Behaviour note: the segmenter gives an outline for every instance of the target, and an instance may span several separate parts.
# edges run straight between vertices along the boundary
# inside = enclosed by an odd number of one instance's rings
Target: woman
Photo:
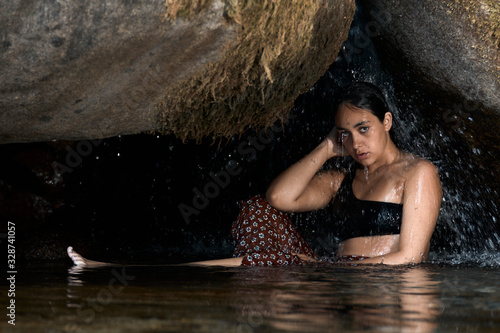
[[[318,260],[317,256],[297,232],[284,212],[299,212],[317,210],[325,207],[332,201],[342,241],[339,246],[337,256],[342,260],[356,260],[360,264],[382,264],[397,265],[422,262],[427,258],[442,199],[442,190],[438,174],[433,164],[426,160],[402,151],[396,146],[392,130],[393,118],[382,93],[374,85],[367,83],[356,83],[343,90],[336,109],[335,127],[323,141],[312,151],[277,177],[271,184],[266,194],[266,200],[257,196],[244,203],[232,231],[236,244],[234,258],[198,262],[190,264],[231,266],[248,265],[286,265]],[[333,170],[319,171],[329,159],[350,155],[357,163],[355,169],[346,172]],[[76,265],[102,264],[88,261],[69,248],[68,253]]]

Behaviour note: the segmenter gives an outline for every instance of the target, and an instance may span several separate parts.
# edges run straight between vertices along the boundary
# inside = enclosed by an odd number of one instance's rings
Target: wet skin
[[[348,105],[342,105],[339,110],[336,119],[338,134],[344,149],[365,169],[357,171],[353,184],[353,193],[359,199],[404,204],[410,195],[420,197],[427,193],[440,202],[441,194],[441,188],[434,166],[427,161],[410,154],[403,153],[396,148],[392,142],[388,133],[392,125],[392,115],[388,112],[382,122],[368,110],[358,109]],[[378,257],[393,253],[398,253],[401,249],[400,235],[386,235],[388,236],[362,237],[347,240],[340,245],[338,255],[359,255],[371,257]],[[423,230],[419,231],[421,244],[416,245],[421,249],[418,254],[414,253],[410,261],[422,261],[413,256],[427,257],[429,250],[429,238],[433,231],[439,208],[438,202],[425,202],[413,207],[422,209],[424,205],[435,213],[428,215],[416,215],[410,220],[404,214],[402,231],[408,221],[415,223],[420,219],[427,219],[427,223],[422,223]],[[420,178],[420,186],[415,189],[410,189],[405,194],[405,185],[416,178]],[[406,235],[405,241],[418,233],[414,230],[410,235]]]
[[[440,181],[435,167],[430,162],[399,150],[392,141],[389,134],[392,124],[392,114],[387,112],[382,122],[368,110],[360,109],[348,104],[340,105],[335,121],[336,126],[318,147],[275,179],[267,192],[267,199],[275,208],[291,212],[305,211],[323,208],[334,198],[344,177],[343,173],[336,171],[318,172],[324,163],[331,158],[350,155],[361,165],[362,169],[357,170],[353,184],[353,193],[358,199],[403,204],[403,218],[400,235],[361,237],[344,241],[338,249],[338,255],[357,255],[371,257],[362,263],[404,264],[421,262],[428,255],[430,240],[436,223],[442,196]]]
[[[338,171],[319,171],[328,159],[351,155],[363,168],[356,171],[352,191],[358,199],[403,204],[403,215],[400,235],[350,238],[339,245],[337,255],[354,255],[370,257],[358,263],[368,264],[377,263],[396,265],[422,262],[428,255],[431,237],[436,224],[442,198],[442,190],[438,174],[433,164],[426,160],[401,151],[395,146],[388,133],[392,126],[392,114],[387,112],[382,122],[368,110],[360,109],[348,104],[340,106],[335,121],[337,128],[333,129],[325,140],[306,156],[279,175],[271,184],[266,194],[267,201],[274,207],[285,212],[294,212],[309,211],[324,208],[333,200],[345,175]],[[243,258],[224,259],[192,263],[197,265],[240,266]],[[68,253],[76,265],[90,266],[94,263],[107,264],[87,260],[69,248]],[[296,254],[303,259],[311,259],[302,254]]]

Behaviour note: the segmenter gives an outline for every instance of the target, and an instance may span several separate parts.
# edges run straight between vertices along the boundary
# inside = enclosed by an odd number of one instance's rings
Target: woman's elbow
[[[270,188],[266,193],[266,201],[273,207],[279,210],[283,211],[287,211],[289,208],[289,204],[284,196],[277,191]]]
[[[280,202],[280,197],[278,193],[271,188],[267,190],[266,195],[266,201],[272,206],[276,208],[279,206]]]

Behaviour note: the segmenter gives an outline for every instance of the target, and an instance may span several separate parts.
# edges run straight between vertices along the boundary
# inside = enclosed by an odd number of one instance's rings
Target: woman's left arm
[[[411,172],[405,182],[403,197],[403,213],[399,241],[399,250],[383,256],[379,256],[363,260],[362,263],[380,263],[392,265],[397,265],[422,262],[428,254],[430,245],[430,240],[435,228],[441,204],[443,192],[437,171],[434,165],[430,162],[425,160],[420,160]]]

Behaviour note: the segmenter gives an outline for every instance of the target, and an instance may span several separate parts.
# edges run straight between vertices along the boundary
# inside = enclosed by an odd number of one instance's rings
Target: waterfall
[[[387,73],[370,37],[376,37],[376,22],[365,22],[362,7],[358,6],[348,39],[344,44],[338,58],[321,80],[313,87],[309,93],[299,99],[300,102],[293,112],[295,114],[304,114],[325,120],[312,120],[317,125],[307,124],[305,131],[317,126],[322,129],[322,134],[326,135],[333,124],[328,106],[336,90],[354,81],[366,81],[374,83],[384,91],[395,119],[395,129],[401,142],[402,149],[430,160],[438,169],[444,192],[442,206],[435,233],[432,240],[433,256],[437,262],[479,262],[485,258],[491,258],[487,261],[499,262],[500,239],[498,222],[500,209],[499,191],[494,168],[488,170],[484,161],[496,161],[495,155],[474,146],[468,138],[471,134],[466,132],[468,123],[474,122],[473,113],[481,107],[478,103],[457,100],[450,108],[443,96],[436,96],[414,81],[410,73]],[[302,219],[301,223],[305,225],[312,222]],[[323,239],[321,243],[323,248],[327,242]],[[459,117],[464,115],[468,117],[464,120]],[[332,243],[326,247],[334,248]]]
[[[75,147],[91,147],[69,171],[61,193],[71,206],[61,204],[57,214],[52,215],[49,224],[60,230],[89,240],[110,259],[145,260],[150,259],[158,262],[181,261],[187,258],[219,258],[232,255],[230,228],[238,213],[238,201],[264,192],[273,178],[316,146],[329,132],[334,125],[332,103],[336,90],[354,81],[368,81],[377,85],[384,91],[391,107],[403,149],[428,159],[438,168],[444,191],[444,197],[436,231],[432,239],[432,254],[435,262],[454,263],[499,263],[499,185],[493,168],[497,157],[476,144],[482,138],[472,138],[467,129],[487,120],[481,119],[481,105],[431,91],[409,72],[388,73],[376,50],[377,25],[384,22],[367,22],[359,5],[349,36],[336,60],[318,82],[307,92],[298,98],[288,119],[268,129],[254,128],[241,135],[215,141],[208,139],[201,143],[183,142],[171,136],[135,135],[108,139]],[[335,222],[329,210],[291,215],[299,230],[321,255],[330,255],[335,251],[338,240],[335,234]],[[67,158],[67,149],[60,149],[62,162]],[[341,167],[340,161],[331,161],[333,167]]]

